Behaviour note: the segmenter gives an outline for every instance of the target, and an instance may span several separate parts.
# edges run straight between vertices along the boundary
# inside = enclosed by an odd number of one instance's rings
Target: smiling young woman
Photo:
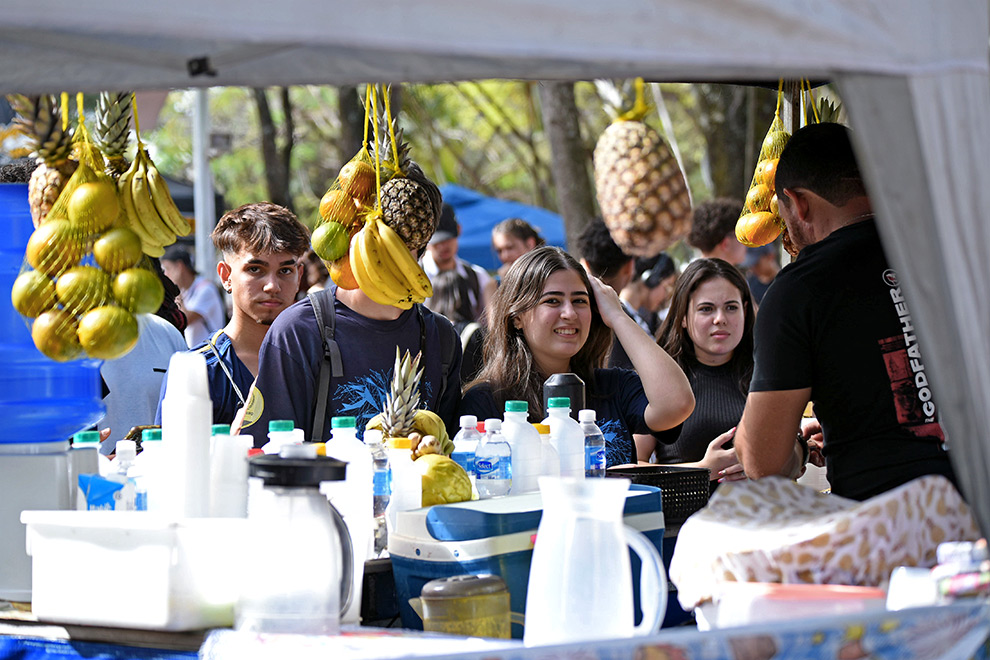
[[[675,362],[624,312],[616,292],[596,279],[591,279],[573,256],[556,247],[540,247],[520,257],[506,273],[489,310],[490,323],[484,346],[484,366],[477,379],[466,385],[459,414],[474,414],[480,419],[502,416],[506,400],[526,400],[532,422],[543,418],[542,385],[552,373],[574,372],[586,383],[586,406],[593,408],[606,439],[606,465],[636,463],[635,433],[649,433],[669,429],[681,423],[692,412],[694,401],[687,378]],[[612,331],[631,359],[636,371],[602,368],[612,342]]]

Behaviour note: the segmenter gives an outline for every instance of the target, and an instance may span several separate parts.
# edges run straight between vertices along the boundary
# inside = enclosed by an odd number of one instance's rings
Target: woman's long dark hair
[[[488,312],[488,324],[483,351],[484,366],[476,379],[465,386],[466,390],[483,383],[489,384],[499,409],[503,408],[506,400],[527,400],[530,413],[539,419],[544,414],[542,396],[543,381],[552,374],[540,374],[536,366],[522,330],[515,327],[515,319],[539,304],[547,279],[556,271],[571,270],[578,273],[588,292],[591,302],[592,319],[587,340],[578,352],[570,359],[570,369],[586,383],[586,395],[593,395],[594,370],[603,366],[611,346],[612,333],[601,317],[586,272],[573,257],[558,247],[545,246],[528,252],[512,264],[492,298]]]
[[[713,258],[702,258],[691,262],[677,280],[668,313],[657,334],[657,342],[679,365],[687,373],[698,363],[694,345],[684,324],[691,298],[700,285],[710,280],[718,278],[724,279],[739,291],[744,309],[744,320],[742,336],[729,362],[742,393],[747,395],[753,372],[753,331],[755,319],[754,303],[749,286],[742,274],[736,267],[721,259]]]

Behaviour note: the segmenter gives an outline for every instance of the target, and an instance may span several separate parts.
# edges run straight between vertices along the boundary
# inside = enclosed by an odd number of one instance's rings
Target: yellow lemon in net
[[[14,307],[20,314],[33,319],[46,311],[54,308],[57,303],[54,282],[47,276],[39,271],[27,270],[19,275],[12,286],[11,293],[11,300]]]
[[[104,231],[112,225],[118,216],[120,209],[116,188],[110,181],[94,181],[80,184],[72,193],[67,203],[66,212],[69,222],[81,231],[88,234],[96,233]]]
[[[53,309],[40,314],[32,324],[31,334],[35,345],[46,356],[56,361],[62,362],[72,360],[81,356],[82,352],[77,335],[77,323],[74,317],[63,309]]]
[[[134,314],[153,313],[157,311],[164,299],[164,287],[156,272],[143,268],[137,267],[124,270],[117,274],[112,283],[112,290],[114,298],[125,308]]]
[[[55,290],[59,301],[68,312],[75,314],[80,314],[94,308],[106,304],[110,298],[111,293],[109,276],[101,269],[91,266],[76,266],[64,272],[57,280],[55,284]]]
[[[108,272],[115,273],[134,266],[140,261],[143,255],[141,241],[137,234],[129,228],[123,227],[117,227],[109,230],[100,236],[93,244],[93,256],[99,266]]]
[[[138,323],[133,314],[118,306],[106,305],[87,312],[80,318],[78,328],[78,339],[83,349],[89,357],[107,360],[121,357],[131,350],[137,342],[139,333]]]

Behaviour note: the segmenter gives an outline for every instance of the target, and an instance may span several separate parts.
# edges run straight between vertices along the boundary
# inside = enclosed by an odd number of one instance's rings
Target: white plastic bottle
[[[179,352],[171,355],[167,375],[166,391],[161,403],[162,415],[162,461],[165,477],[159,481],[164,511],[176,519],[209,516],[209,448],[213,409],[210,397],[206,364],[204,354],[193,352]]]
[[[477,428],[478,424],[477,417],[473,415],[464,415],[459,418],[459,430],[453,438],[454,450],[450,457],[464,469],[474,482],[476,476],[474,465],[475,452],[482,435]]]
[[[411,441],[406,437],[388,439],[385,444],[391,472],[391,491],[390,500],[386,510],[387,533],[390,539],[396,531],[398,514],[405,511],[421,508],[422,504],[422,475],[415,465],[411,455]]]
[[[537,431],[540,437],[541,443],[541,476],[545,476],[560,477],[560,460],[556,449],[550,441],[550,430],[548,425],[541,423],[536,423],[532,425]]]
[[[511,494],[517,494],[539,491],[538,480],[542,467],[542,451],[538,432],[528,421],[528,405],[526,401],[513,400],[506,402],[503,424],[500,431],[511,448],[512,476]]]
[[[138,477],[138,490],[136,498],[139,503],[137,507],[152,511],[161,511],[163,507],[161,492],[159,481],[162,477],[163,468],[162,463],[162,438],[161,429],[144,429],[141,436],[141,452],[137,454],[134,464],[134,469]]]
[[[570,400],[566,397],[553,397],[548,400],[548,417],[542,422],[550,427],[550,441],[558,453],[560,462],[560,477],[576,477],[583,478],[585,474],[584,465],[585,460],[584,441],[584,433],[579,423],[570,416]]]
[[[295,429],[293,420],[270,420],[269,425],[268,436],[269,440],[262,448],[263,454],[270,454],[279,455],[281,450],[282,446],[289,444],[300,444],[306,440],[302,429]]]
[[[137,493],[138,489],[137,476],[133,470],[136,454],[136,443],[131,440],[121,440],[116,443],[115,456],[112,473],[107,477],[124,485],[114,496],[114,511],[131,511],[138,510]]]
[[[345,480],[341,482],[326,482],[321,487],[333,505],[342,515],[350,534],[353,551],[353,597],[349,606],[342,614],[342,623],[360,623],[361,588],[365,561],[373,556],[373,463],[371,454],[365,444],[357,438],[354,417],[332,417],[331,422],[331,438],[326,444],[326,455],[347,463]]]
[[[387,547],[387,535],[386,512],[391,497],[391,472],[388,455],[382,443],[382,431],[375,429],[367,429],[364,434],[364,441],[372,457],[373,471],[373,504],[374,526],[373,532],[374,552],[374,557],[378,558]]]
[[[86,509],[85,496],[80,491],[78,478],[80,474],[98,474],[105,477],[110,471],[110,460],[99,452],[100,440],[98,431],[83,431],[74,434],[69,457],[70,494],[69,505],[71,509]]]
[[[589,409],[581,409],[579,413],[579,419],[584,436],[585,458],[585,477],[605,477],[606,456],[605,447],[605,441],[602,431],[596,424],[596,411]]]
[[[243,518],[247,517],[248,483],[248,451],[253,445],[253,437],[245,435],[230,436],[230,425],[213,425],[211,439],[210,480],[210,517]]]
[[[477,473],[477,486],[480,498],[484,499],[509,494],[512,484],[512,454],[511,449],[501,433],[501,420],[494,418],[485,420],[485,433],[476,450],[475,466]]]

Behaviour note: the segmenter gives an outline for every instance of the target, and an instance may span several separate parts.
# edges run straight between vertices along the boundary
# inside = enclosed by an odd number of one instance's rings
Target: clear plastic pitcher
[[[667,584],[661,556],[655,547],[643,534],[623,524],[623,510],[630,481],[622,479],[593,479],[541,477],[539,481],[543,507],[530,569],[525,616],[524,643],[529,646],[601,639],[623,639],[635,635],[647,635],[659,629],[666,609]],[[641,558],[640,589],[643,618],[639,626],[634,625],[634,609],[631,567],[627,545]]]

